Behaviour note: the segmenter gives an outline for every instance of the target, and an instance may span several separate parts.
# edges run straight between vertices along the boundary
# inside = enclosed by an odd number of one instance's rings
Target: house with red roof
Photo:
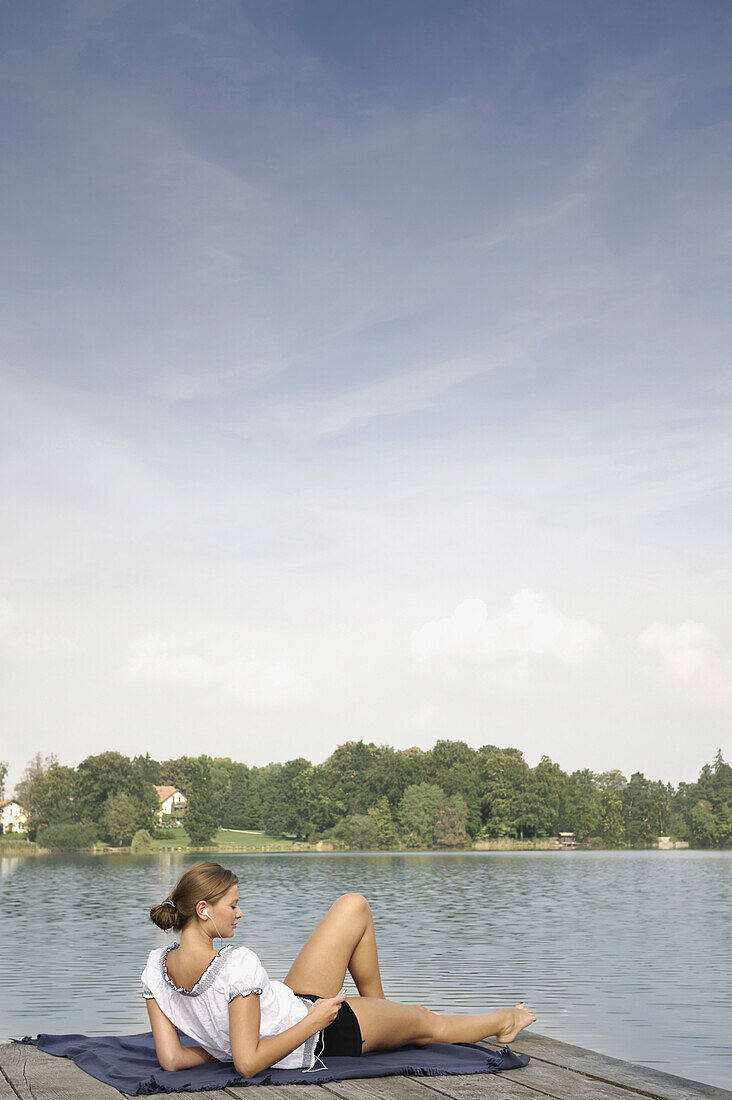
[[[166,785],[156,785],[155,788],[159,798],[158,821],[159,826],[180,824],[185,813],[186,801],[185,795],[174,786]]]

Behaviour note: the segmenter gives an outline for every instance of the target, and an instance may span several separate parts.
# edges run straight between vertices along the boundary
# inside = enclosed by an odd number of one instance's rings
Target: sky
[[[259,765],[303,756],[317,763],[348,739],[427,749],[441,738],[520,748],[533,766],[545,753],[562,765],[691,782],[719,748],[731,759],[732,623],[730,604],[730,255],[732,6],[713,0],[510,0],[0,0],[0,525],[0,759],[10,762],[7,795],[36,751],[70,765],[105,749],[164,758],[205,752]]]

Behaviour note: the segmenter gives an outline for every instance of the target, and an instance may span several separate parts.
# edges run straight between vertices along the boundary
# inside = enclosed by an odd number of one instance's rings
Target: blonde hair
[[[213,862],[204,861],[193,866],[183,874],[174,888],[165,900],[150,909],[149,919],[164,931],[181,931],[188,922],[195,914],[195,908],[199,901],[214,903],[224,896],[230,888],[238,882],[237,876],[231,871]]]

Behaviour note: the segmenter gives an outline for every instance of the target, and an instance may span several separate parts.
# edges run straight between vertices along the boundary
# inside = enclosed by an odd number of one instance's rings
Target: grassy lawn
[[[271,837],[260,831],[255,831],[220,829],[215,838],[215,843],[222,847],[230,844],[237,845],[275,845],[292,847],[293,839],[284,837]]]
[[[210,847],[223,851],[248,847],[259,848],[263,846],[276,848],[282,850],[292,850],[294,840],[287,838],[270,836],[260,831],[234,830],[219,829]],[[162,852],[174,849],[186,849],[190,847],[190,840],[184,828],[180,827],[168,829],[165,839],[153,837],[151,852]],[[11,834],[4,836],[0,833],[0,856],[34,854],[37,846],[29,842],[25,837]],[[105,844],[99,844],[98,851],[106,851],[109,846]]]
[[[291,849],[293,843],[291,839],[276,837],[271,837],[259,831],[228,830],[220,829],[213,840],[213,845],[225,850],[230,847],[238,848],[248,846],[255,847],[272,845],[282,848]],[[162,851],[180,847],[185,848],[191,844],[188,835],[183,827],[166,830],[168,834],[165,840],[153,838],[153,851]]]

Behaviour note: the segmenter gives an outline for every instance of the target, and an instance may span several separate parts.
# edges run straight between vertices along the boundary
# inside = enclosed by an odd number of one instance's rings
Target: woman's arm
[[[148,998],[146,1002],[159,1063],[162,1069],[173,1071],[217,1060],[201,1047],[182,1047],[176,1027],[164,1014],[153,998]]]
[[[246,996],[237,996],[229,1005],[230,1035],[233,1059],[237,1071],[245,1077],[252,1077],[274,1065],[335,1019],[345,995],[316,1001],[304,1019],[278,1035],[265,1039],[259,1039],[260,1011],[259,996],[253,993]]]

